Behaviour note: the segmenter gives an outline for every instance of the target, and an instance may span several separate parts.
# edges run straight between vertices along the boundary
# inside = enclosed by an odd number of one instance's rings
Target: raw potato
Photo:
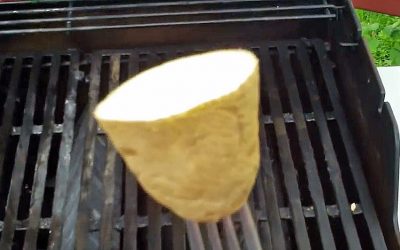
[[[114,91],[102,102],[98,105],[94,113],[95,117],[142,186],[153,198],[182,217],[201,222],[215,221],[236,211],[245,203],[254,183],[259,164],[259,125],[258,118],[259,96],[259,76],[258,59],[249,51],[237,49],[216,51],[174,60],[144,72],[129,80]]]

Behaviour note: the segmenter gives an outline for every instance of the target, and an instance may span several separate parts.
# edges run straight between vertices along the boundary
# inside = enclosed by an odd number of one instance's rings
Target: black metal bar
[[[224,217],[222,220],[224,234],[226,242],[227,245],[230,250],[240,250],[240,246],[236,233],[231,217]]]
[[[144,3],[122,4],[109,4],[81,6],[74,7],[68,6],[70,7],[54,7],[49,10],[49,8],[30,9],[26,9],[18,10],[19,11],[14,13],[16,14],[30,13],[28,12],[32,10],[34,11],[31,13],[38,13],[35,10],[39,12],[50,12],[54,13],[58,12],[75,10],[79,11],[96,10],[102,10],[107,8],[112,9],[136,8],[151,7],[170,7],[182,5],[188,3],[183,1],[170,1],[166,2],[158,2]],[[234,0],[230,1],[226,0],[218,1],[218,4],[223,3],[230,3],[230,2],[234,3],[241,2],[245,3],[252,2],[261,2],[264,0]],[[191,5],[208,4],[217,3],[214,1],[206,0],[204,1],[196,1],[190,2]],[[9,5],[14,6],[17,4],[23,4],[23,2],[1,2],[0,6],[4,6]],[[66,2],[70,3],[77,2],[80,0],[59,0],[58,2]],[[41,0],[41,3],[51,2],[53,0]],[[3,11],[3,14],[7,14],[7,13]]]
[[[336,205],[329,205],[325,208],[329,217],[336,218],[340,216],[340,212],[338,206]],[[303,207],[303,209],[304,217],[309,218],[311,218],[316,217],[316,213],[314,207],[312,206],[310,207]],[[279,211],[280,213],[280,218],[283,219],[292,219],[290,208],[286,207],[281,207]],[[349,206],[353,215],[358,215],[363,213],[362,209],[360,205],[355,203],[353,203]]]
[[[137,205],[138,201],[138,190],[137,183],[135,178],[128,168],[125,168],[125,197],[124,220],[125,226],[124,230],[123,249],[126,250],[133,250],[137,249],[137,215],[138,209]],[[129,58],[129,75],[132,76],[138,73],[139,69],[139,61],[138,54],[132,53]]]
[[[316,217],[320,233],[321,241],[323,248],[332,250],[336,249],[332,231],[330,225],[328,216],[326,211],[326,207],[323,190],[319,176],[318,171],[310,138],[308,133],[305,118],[304,120],[303,110],[295,77],[291,66],[290,56],[288,48],[280,46],[278,48],[281,68],[285,86],[288,93],[291,109],[293,113],[298,136],[298,138],[308,181],[308,186],[316,213]]]
[[[18,206],[20,199],[21,188],[24,176],[26,160],[28,151],[30,136],[26,131],[30,131],[33,124],[33,113],[32,106],[27,106],[27,102],[24,108],[28,111],[32,111],[24,117],[22,132],[22,134],[18,143],[14,166],[11,179],[5,214],[5,222],[0,243],[0,249],[11,249],[13,239],[15,222],[18,210]],[[22,57],[16,57],[14,67],[12,74],[11,80],[9,84],[9,90],[6,102],[4,106],[5,114],[3,118],[3,124],[0,130],[0,139],[2,142],[6,142],[9,135],[9,131],[12,127],[12,121],[15,105],[15,100],[17,93],[22,65]],[[29,100],[32,104],[34,97],[34,93],[35,89],[31,87],[29,95],[33,99]],[[32,76],[37,80],[37,69],[31,72]],[[30,84],[35,85],[37,84],[34,79]],[[6,152],[2,152],[3,155]]]
[[[176,250],[185,250],[186,248],[186,232],[185,223],[183,219],[175,215],[172,215],[172,224],[173,244],[173,249]]]
[[[205,250],[204,244],[200,230],[198,223],[197,223],[190,221],[186,221],[186,224],[188,235],[190,247],[191,250]]]
[[[137,8],[141,8],[145,7],[150,8],[159,7],[163,7],[184,6],[188,3],[184,1],[176,1],[174,2],[137,3],[129,4],[121,4],[99,5],[89,6],[67,7],[58,7],[35,9],[15,9],[15,7],[11,13],[9,10],[5,11],[0,11],[0,15],[13,15],[30,14],[45,13],[49,13],[53,14],[59,12],[65,12],[72,11],[76,12],[80,11],[107,10],[124,9]],[[262,0],[224,0],[216,2],[217,1],[204,0],[206,1],[191,1],[189,6],[199,5],[214,4],[219,4],[224,3],[224,5],[232,3],[241,3],[246,4],[250,2],[255,2],[266,3]],[[315,5],[301,5],[297,6],[292,6],[301,8]],[[325,6],[330,7],[335,7],[334,5],[330,5],[326,4]]]
[[[223,250],[222,245],[220,237],[218,230],[217,224],[215,223],[207,223],[206,226],[207,230],[207,234],[212,250]]]
[[[161,206],[149,196],[147,198],[147,206],[148,222],[147,241],[148,249],[151,250],[161,250]]]
[[[329,217],[336,218],[340,217],[340,212],[337,205],[328,205],[326,208]],[[281,219],[286,220],[292,220],[291,212],[289,207],[280,207],[279,210],[279,215]],[[29,224],[29,219],[24,220],[16,220],[15,226],[15,230],[20,231],[26,231]],[[173,226],[174,222],[174,216],[169,214],[163,214],[161,219],[162,223],[162,226]],[[52,220],[49,216],[48,218],[40,218],[39,229],[51,229]],[[96,218],[90,221],[89,232],[95,232],[100,230],[100,219]],[[313,205],[309,207],[303,207],[304,218],[312,218],[316,217],[315,212]],[[148,225],[148,216],[139,216],[137,222],[137,228],[146,228]],[[124,228],[123,215],[113,224],[113,229],[116,231],[122,231]],[[352,203],[350,206],[353,215],[361,215],[363,212],[360,204]],[[269,219],[265,216],[258,216],[258,222],[268,222]],[[240,223],[240,218],[236,215],[232,218],[235,223]],[[4,222],[0,220],[0,232],[2,232],[4,228]],[[272,248],[262,248],[265,249],[274,249]],[[210,234],[206,235],[210,238]],[[260,214],[257,211],[256,214]],[[186,234],[181,234],[184,236]],[[181,237],[184,239],[186,237]]]
[[[59,249],[61,241],[60,239],[62,232],[62,227],[63,223],[62,214],[66,196],[67,184],[69,173],[69,165],[71,161],[71,154],[74,135],[74,123],[76,111],[76,104],[77,88],[78,82],[76,78],[76,74],[79,69],[79,54],[75,52],[70,55],[71,64],[69,68],[68,85],[64,109],[64,112],[62,136],[60,147],[55,184],[55,189],[52,210],[52,221],[50,230],[51,232],[48,245],[49,250]]]
[[[253,213],[256,217],[255,221],[258,222],[258,230],[259,232],[262,249],[273,249],[272,245],[271,234],[271,230],[268,221],[259,221],[259,216],[252,211]],[[260,175],[264,172],[260,169],[257,177],[255,186],[256,196],[258,201],[259,207],[261,213],[261,217],[266,217],[267,211],[264,188],[263,187],[261,178],[264,178]],[[264,128],[259,128],[262,129]]]
[[[36,249],[37,235],[39,228],[42,204],[47,173],[48,159],[49,156],[52,138],[52,132],[54,121],[54,113],[56,105],[57,93],[57,85],[60,67],[60,55],[56,54],[52,57],[53,63],[50,72],[50,76],[49,83],[47,87],[46,101],[44,111],[44,119],[43,132],[40,138],[38,153],[38,157],[36,162],[32,192],[29,217],[29,225],[26,233],[24,245],[24,250]]]
[[[2,125],[0,128],[0,139],[3,143],[0,144],[0,180],[4,179],[3,178],[3,165],[5,156],[5,152],[7,144],[7,141],[4,133],[8,132],[7,131],[3,132],[3,128],[1,128],[5,126]],[[2,76],[2,74],[4,69],[3,66],[5,59],[5,57],[1,55],[0,58],[0,80]],[[4,124],[4,118],[5,114],[4,113],[4,108],[3,111],[3,118],[0,117],[1,120],[2,118],[2,124]],[[0,191],[1,193],[1,188]],[[4,107],[5,109],[5,106]]]
[[[255,196],[257,195],[257,191],[259,191],[260,190],[256,190],[259,186],[258,187],[255,183],[252,191],[249,195],[247,202],[247,203],[249,206],[251,213],[254,214],[256,209],[256,200]],[[258,179],[258,176],[257,177]]]
[[[114,204],[115,180],[115,171],[116,159],[117,155],[116,151],[112,145],[110,140],[107,140],[107,153],[106,162],[103,179],[104,201],[103,208],[101,217],[100,244],[100,248],[105,250],[112,249],[114,240],[113,237],[113,214]],[[110,63],[110,72],[109,87],[109,91],[111,91],[117,87],[119,83],[120,69],[120,55],[116,54],[111,56]]]
[[[85,250],[89,231],[89,219],[88,198],[90,191],[90,182],[93,170],[94,145],[97,128],[96,123],[92,115],[89,116],[87,127],[88,130],[85,141],[83,166],[82,167],[81,187],[78,211],[78,219],[76,225],[76,250]],[[90,80],[88,107],[89,114],[93,114],[92,113],[98,101],[101,66],[101,54],[94,54],[93,64],[91,65]]]
[[[137,212],[138,206],[137,208],[138,196],[138,185],[135,178],[131,173],[130,170],[126,169],[125,184],[125,198],[124,221],[125,225],[124,230],[124,241],[123,239],[124,249],[126,250],[137,249]]]
[[[268,217],[269,224],[271,232],[271,237],[272,249],[281,250],[286,250],[286,245],[283,230],[282,223],[280,219],[276,188],[275,189],[276,181],[273,173],[272,166],[272,162],[270,156],[270,152],[267,143],[265,128],[260,118],[260,145],[261,157],[260,162],[261,166],[260,173],[261,178],[260,179],[264,189],[265,199],[266,212]]]
[[[287,123],[293,123],[295,122],[294,115],[293,113],[283,113],[284,122]],[[313,112],[309,112],[311,113],[303,113],[304,118],[306,122],[310,122],[315,121],[315,116]],[[271,116],[269,115],[265,115],[262,117],[264,125],[265,124],[273,124],[273,121]],[[335,118],[332,112],[325,112],[326,119],[329,121],[334,120],[335,120]]]
[[[39,33],[52,32],[61,32],[84,31],[88,31],[109,29],[132,28],[141,28],[179,26],[193,25],[210,24],[239,23],[253,22],[268,21],[273,21],[292,20],[293,18],[306,20],[311,19],[331,19],[337,16],[333,14],[316,14],[314,15],[301,15],[293,16],[257,17],[235,18],[215,19],[203,20],[181,21],[155,22],[131,24],[108,25],[88,26],[65,27],[45,28],[15,29],[5,30],[7,29],[0,30],[0,34],[6,35],[19,34]]]
[[[283,6],[279,8],[273,7],[242,8],[229,9],[207,10],[185,11],[165,12],[151,13],[141,13],[109,15],[84,16],[66,17],[58,17],[26,19],[8,20],[0,20],[0,26],[13,25],[17,25],[38,24],[56,22],[87,21],[101,20],[120,19],[136,18],[157,17],[186,16],[194,16],[210,14],[220,15],[223,14],[229,14],[246,13],[251,14],[259,12],[280,12],[292,10],[324,10],[328,8],[333,8],[333,5],[302,5],[300,6]]]
[[[349,249],[361,249],[360,241],[358,235],[350,209],[348,200],[341,175],[341,171],[333,145],[326,120],[324,114],[320,98],[313,74],[309,57],[305,47],[301,45],[297,46],[298,58],[304,74],[305,82],[311,103],[315,116],[318,129],[325,155],[325,157],[328,167],[327,167],[334,190],[336,200],[340,210],[341,219],[347,242]]]
[[[22,58],[18,57],[15,60],[13,67],[12,76],[9,84],[8,85],[7,97],[3,109],[6,112],[3,112],[2,124],[0,128],[0,141],[4,143],[0,143],[0,180],[3,180],[3,167],[5,155],[6,148],[8,140],[12,127],[12,122],[18,88],[18,84],[22,66]],[[0,59],[1,66],[2,66],[5,59],[6,58],[2,57]],[[3,70],[1,67],[0,71],[0,77]],[[4,191],[0,189],[0,193]]]
[[[285,124],[286,123],[293,123],[295,122],[294,117],[292,113],[284,113],[283,115]],[[64,128],[64,124],[54,124],[53,129],[53,133],[56,134],[63,133]],[[32,129],[32,134],[38,135],[42,133],[43,131],[43,126],[41,125],[34,125]],[[315,117],[313,112],[309,112],[311,113],[305,113],[303,114],[306,121],[309,122],[315,121]],[[264,115],[262,118],[264,124],[274,124],[270,115]],[[21,133],[21,127],[15,125],[12,129],[11,135],[20,135]],[[336,119],[335,118],[332,112],[325,112],[325,114],[327,121],[331,121]],[[98,135],[100,135],[104,134],[104,133],[101,128],[98,128],[98,132],[97,130]]]
[[[269,97],[269,101],[271,110],[271,115],[274,123],[274,127],[277,139],[280,160],[284,178],[284,182],[288,196],[293,219],[293,224],[297,246],[300,250],[307,249],[311,249],[306,225],[302,210],[301,198],[297,178],[297,172],[294,166],[288,137],[285,126],[279,93],[276,85],[276,81],[273,70],[274,68],[268,49],[263,47],[261,50],[261,57],[263,61],[262,74],[264,75],[264,79],[266,83],[266,91]]]
[[[360,203],[363,208],[365,219],[367,223],[371,238],[375,249],[387,249],[387,248],[379,222],[377,216],[369,191],[369,189],[362,168],[362,164],[355,146],[353,136],[349,129],[343,108],[341,105],[340,96],[334,79],[334,75],[332,69],[332,63],[329,59],[325,49],[324,45],[321,41],[315,40],[313,41],[320,64],[326,86],[334,111],[335,117],[337,117],[338,126],[340,131],[350,167],[355,183],[360,199]]]
[[[38,135],[42,134],[43,130],[43,125],[34,125],[32,128],[31,134]],[[63,124],[54,124],[53,128],[53,134],[58,134],[63,133],[64,127],[63,129]],[[14,126],[12,129],[11,134],[13,136],[22,134],[21,133],[21,127],[19,126]]]
[[[115,185],[114,198],[113,196],[114,201],[113,224],[114,225],[118,225],[118,223],[123,223],[123,219],[120,218],[123,216],[122,211],[122,206],[123,202],[122,200],[123,176],[123,162],[120,156],[118,154],[117,157],[115,169]],[[114,248],[113,249],[117,248],[118,249],[122,249],[122,245],[121,243],[123,234],[121,228],[114,228],[112,237],[113,239]]]
[[[260,250],[262,249],[259,236],[252,214],[248,205],[249,204],[245,204],[241,209],[239,213],[242,226],[242,231],[244,235],[245,239],[245,242],[248,249]]]
[[[114,203],[113,205],[112,224],[115,224],[121,216],[122,191],[122,181],[123,177],[122,175],[123,169],[121,156],[117,155],[117,159],[113,170],[114,172],[114,188],[113,197]],[[111,79],[112,84],[109,88],[109,91],[117,88],[121,81],[120,76],[120,72],[121,58],[119,54],[114,61],[118,61],[117,65],[118,69],[114,71],[115,82]],[[112,240],[113,244],[112,249],[119,248],[120,244],[121,236],[120,232],[113,230],[112,233]],[[112,59],[113,55],[110,59]],[[113,68],[113,66],[110,67]]]
[[[68,169],[69,171],[67,185],[67,196],[66,194],[62,214],[62,234],[59,240],[61,243],[61,250],[69,250],[74,248],[75,240],[75,231],[78,209],[78,201],[80,196],[82,164],[85,140],[87,129],[87,124],[90,116],[87,105],[85,107],[75,126],[76,135],[74,139],[71,154],[71,161]]]

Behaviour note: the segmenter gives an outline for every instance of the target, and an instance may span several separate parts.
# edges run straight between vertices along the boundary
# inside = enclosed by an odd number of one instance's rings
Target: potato
[[[208,222],[215,221],[236,211],[245,203],[255,181],[259,165],[259,124],[258,120],[259,104],[259,69],[257,57],[249,51],[238,49],[215,51],[174,60],[148,70],[127,81],[107,96],[96,108],[94,114],[97,120],[125,161],[130,171],[134,173],[145,191],[160,203],[182,217],[199,222]]]

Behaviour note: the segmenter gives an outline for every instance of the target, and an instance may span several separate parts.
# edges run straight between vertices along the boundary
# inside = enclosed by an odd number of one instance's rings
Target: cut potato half
[[[258,120],[259,100],[259,69],[257,56],[247,50],[233,49],[215,51],[173,60],[143,72],[130,79],[108,95],[96,108],[94,114],[97,120],[125,161],[130,171],[134,173],[142,186],[154,199],[180,216],[194,221],[203,222],[215,221],[238,210],[246,201],[254,183],[259,164],[259,124]]]

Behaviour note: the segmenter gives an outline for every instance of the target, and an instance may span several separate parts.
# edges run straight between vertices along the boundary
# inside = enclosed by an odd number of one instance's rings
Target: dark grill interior
[[[79,249],[136,249],[240,249],[253,249],[258,240],[252,234],[246,207],[239,213],[216,224],[199,225],[179,219],[148,197],[138,185],[90,115],[96,103],[121,82],[138,72],[172,58],[219,47],[202,46],[198,47],[165,47],[131,50],[106,50],[85,54],[74,51],[40,54],[1,54],[1,121],[0,138],[2,142],[0,150],[1,177],[0,204],[1,236],[0,249],[47,249],[71,249],[75,246]],[[262,105],[260,140],[262,151],[261,169],[253,192],[249,199],[249,208],[256,222],[258,234],[264,249],[385,249],[386,246],[356,150],[334,77],[335,63],[330,55],[330,45],[318,39],[281,42],[260,42],[244,45],[256,53],[261,60],[262,95],[261,100]]]

